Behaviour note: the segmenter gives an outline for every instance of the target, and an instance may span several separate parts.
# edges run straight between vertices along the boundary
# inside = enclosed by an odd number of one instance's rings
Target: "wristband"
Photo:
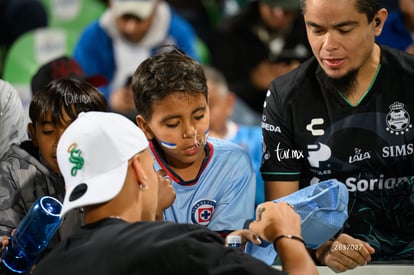
[[[306,244],[304,240],[300,237],[293,235],[279,235],[279,236],[275,238],[274,242],[273,242],[276,247],[276,245],[277,241],[281,239],[282,238],[286,238],[296,240],[302,242],[306,247]]]

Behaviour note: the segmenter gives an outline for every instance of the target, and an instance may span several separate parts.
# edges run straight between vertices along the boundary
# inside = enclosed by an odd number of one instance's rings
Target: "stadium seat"
[[[95,20],[103,13],[106,8],[105,4],[101,1],[97,0],[41,0],[45,6],[49,17],[49,21],[48,25],[51,27],[57,27],[75,31],[80,33],[88,24]]]
[[[4,61],[3,74],[2,78],[12,84],[18,91],[22,99],[25,106],[29,104],[31,97],[30,82],[32,76],[41,65],[61,55],[66,54],[71,56],[79,34],[75,32],[58,28],[41,28],[27,32],[17,39],[8,51]]]

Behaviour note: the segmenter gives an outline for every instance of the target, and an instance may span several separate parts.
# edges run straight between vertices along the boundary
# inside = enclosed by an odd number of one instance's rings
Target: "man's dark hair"
[[[373,20],[375,15],[381,8],[382,7],[381,0],[356,0],[356,4],[357,10],[361,13],[366,14],[369,23]],[[305,13],[306,9],[306,0],[300,0],[301,9],[303,14]]]

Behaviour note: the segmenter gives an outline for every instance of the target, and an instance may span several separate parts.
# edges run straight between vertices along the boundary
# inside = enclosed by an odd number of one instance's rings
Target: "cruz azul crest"
[[[203,199],[198,201],[192,206],[191,211],[191,220],[194,224],[198,224],[206,226],[209,224],[213,216],[216,204],[216,201],[207,199]]]

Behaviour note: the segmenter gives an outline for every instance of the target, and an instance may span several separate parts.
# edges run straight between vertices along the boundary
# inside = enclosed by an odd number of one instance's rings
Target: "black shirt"
[[[414,108],[414,57],[387,47],[382,47],[381,64],[370,88],[356,106],[350,105],[340,93],[326,89],[320,80],[322,71],[314,57],[290,73],[272,82],[266,101],[262,121],[264,145],[263,163],[260,171],[265,181],[299,181],[302,188],[316,182],[334,178],[346,184],[350,193],[348,212],[350,216],[343,231],[368,242],[377,250],[373,259],[414,259],[414,159],[414,130],[413,126]]]
[[[164,222],[140,222],[131,224],[116,218],[108,218],[84,227],[76,234],[61,243],[41,261],[35,270],[34,274],[58,274],[62,275],[85,274],[89,275],[96,274],[102,275],[141,274],[234,274],[285,274],[248,255],[233,249],[225,247],[222,238],[213,232],[201,226],[188,224],[180,224]]]

